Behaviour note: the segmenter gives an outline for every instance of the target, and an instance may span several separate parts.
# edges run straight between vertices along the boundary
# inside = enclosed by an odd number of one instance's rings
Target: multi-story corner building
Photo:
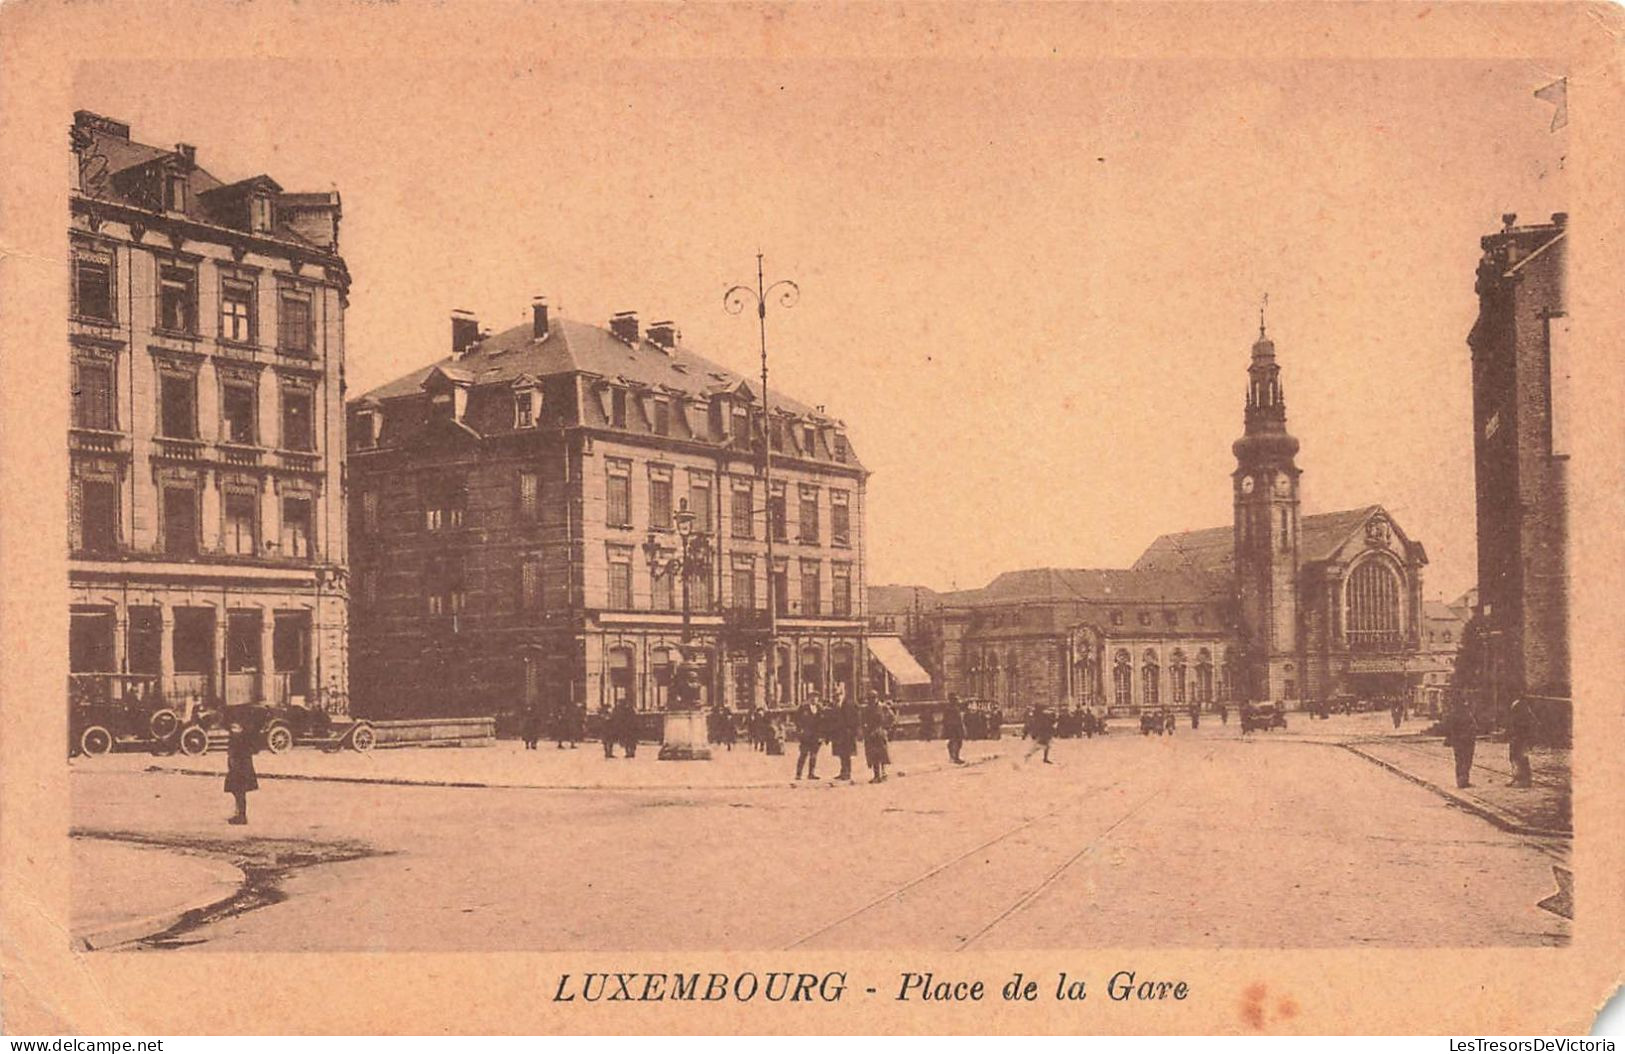
[[[1426,554],[1379,505],[1300,517],[1298,443],[1286,430],[1285,397],[1273,343],[1261,329],[1250,360],[1243,436],[1232,445],[1236,463],[1230,482],[1234,521],[1228,526],[1164,535],[1153,542],[1130,569],[1041,569],[1006,572],[983,589],[937,594],[927,618],[937,622],[939,675],[946,690],[999,702],[1009,712],[1039,702],[1102,706],[1118,712],[1268,698],[1292,707],[1341,697],[1419,699],[1423,682],[1421,583]]]
[[[289,193],[264,174],[225,183],[202,166],[194,146],[159,147],[134,142],[127,124],[80,110],[71,129],[78,174],[70,196],[71,315],[67,326],[73,385],[69,481],[72,676],[81,692],[118,693],[137,683],[143,697],[233,702],[298,700],[341,710],[347,691],[346,509],[342,499],[344,314],[350,277],[338,250],[340,203],[337,192]]]
[[[1504,229],[1481,239],[1483,253],[1477,272],[1478,318],[1468,337],[1472,360],[1479,604],[1473,632],[1482,638],[1480,669],[1465,672],[1499,713],[1518,695],[1547,697],[1556,710],[1565,710],[1570,693],[1566,516],[1570,428],[1568,317],[1565,298],[1566,214],[1558,213],[1546,224],[1518,226],[1514,215],[1504,216]]]
[[[560,318],[538,297],[529,323],[490,336],[464,311],[453,315],[450,355],[354,400],[350,409],[351,532],[355,566],[352,675],[358,704],[371,713],[505,713],[533,700],[546,707],[568,698],[593,710],[626,697],[640,710],[664,709],[683,631],[683,581],[668,570],[679,549],[677,520],[685,507],[708,540],[709,566],[688,581],[691,636],[709,698],[735,708],[767,703],[768,661],[774,661],[775,706],[794,705],[809,689],[856,691],[863,675],[865,472],[839,419],[773,392],[765,430],[759,385],[690,351],[670,321],[641,326],[635,313],[618,313],[605,328]],[[763,432],[772,449],[771,483],[764,479]]]

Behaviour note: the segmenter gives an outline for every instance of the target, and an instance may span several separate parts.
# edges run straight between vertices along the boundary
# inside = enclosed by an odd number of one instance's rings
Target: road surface
[[[806,783],[736,790],[559,790],[370,785],[263,779],[246,829],[224,825],[231,806],[216,779],[75,764],[74,827],[229,857],[239,850],[310,847],[275,857],[293,864],[266,872],[245,907],[173,936],[168,946],[210,950],[424,951],[840,948],[1253,947],[1550,945],[1566,941],[1569,922],[1534,906],[1555,889],[1551,864],[1563,862],[1566,846],[1513,835],[1336,746],[1263,734],[1247,738],[1209,721],[1200,732],[1145,738],[1124,727],[1103,739],[1056,741],[1053,766],[1025,757],[1021,740],[967,744],[966,758],[1003,755],[971,766],[852,786]],[[370,850],[363,858],[324,863],[322,846],[342,845]],[[937,754],[941,744],[899,744],[901,760]]]

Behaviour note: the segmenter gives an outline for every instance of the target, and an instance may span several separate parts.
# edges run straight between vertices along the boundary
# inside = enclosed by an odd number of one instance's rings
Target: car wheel
[[[359,722],[350,734],[350,747],[357,752],[366,752],[371,750],[376,742],[376,735],[374,729],[368,724]]]
[[[265,736],[266,749],[273,754],[283,754],[293,747],[293,735],[291,729],[285,724],[278,722],[272,724],[267,730]]]
[[[148,727],[152,736],[157,739],[166,739],[173,735],[179,726],[179,718],[173,710],[166,708],[161,708],[153,712],[149,719]]]
[[[106,727],[99,725],[91,725],[83,730],[79,738],[79,748],[84,755],[94,757],[108,754],[112,749],[115,739]]]
[[[182,731],[179,738],[179,748],[181,753],[187,756],[199,756],[205,754],[209,748],[208,736],[204,729],[197,725],[191,725]]]

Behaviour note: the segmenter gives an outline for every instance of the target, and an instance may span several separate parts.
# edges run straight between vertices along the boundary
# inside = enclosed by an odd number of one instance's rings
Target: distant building
[[[1127,569],[1040,569],[1006,572],[982,589],[935,595],[936,670],[945,690],[987,699],[1019,711],[1037,701],[1098,705],[1118,711],[1270,699],[1294,706],[1341,697],[1418,699],[1424,674],[1421,586],[1426,554],[1380,505],[1301,517],[1296,439],[1287,432],[1284,395],[1274,347],[1262,328],[1252,351],[1242,437],[1234,444],[1233,521],[1229,526],[1161,536]]]
[[[1504,229],[1481,239],[1483,253],[1477,272],[1478,317],[1468,337],[1472,358],[1479,605],[1473,631],[1482,638],[1481,659],[1468,676],[1498,714],[1519,694],[1546,697],[1561,711],[1570,695],[1567,529],[1567,473],[1572,415],[1569,386],[1569,325],[1565,293],[1567,216],[1559,212],[1546,224],[1517,226],[1515,215],[1504,216]]]
[[[759,385],[694,353],[669,321],[642,327],[635,313],[618,313],[606,327],[557,318],[539,297],[528,323],[490,335],[465,311],[453,316],[450,355],[371,391],[350,404],[350,484],[355,581],[352,672],[358,708],[372,715],[511,712],[528,700],[551,706],[567,698],[595,710],[625,697],[639,710],[664,710],[681,637],[683,584],[650,565],[651,548],[663,564],[677,553],[676,515],[686,504],[710,541],[710,572],[690,582],[691,621],[709,698],[733,707],[793,705],[812,689],[827,696],[837,684],[858,690],[864,635],[864,520],[866,473],[840,420],[771,391],[771,416],[764,426]],[[762,480],[764,434],[773,449],[771,491]],[[777,610],[777,638],[769,641],[769,588]],[[767,698],[768,661],[775,661],[776,701]]]
[[[1454,682],[1458,655],[1474,603],[1473,590],[1449,604],[1427,600],[1423,605],[1424,625],[1423,636],[1424,666],[1421,703],[1424,711],[1430,714],[1441,714],[1449,699]]]
[[[71,312],[67,327],[73,389],[69,480],[70,683],[82,699],[135,689],[170,701],[303,701],[342,711],[346,698],[346,533],[342,500],[344,319],[350,276],[338,250],[340,203],[337,192],[290,193],[265,174],[225,183],[203,167],[193,146],[158,147],[134,142],[128,124],[80,110],[71,129],[78,176],[70,194]]]

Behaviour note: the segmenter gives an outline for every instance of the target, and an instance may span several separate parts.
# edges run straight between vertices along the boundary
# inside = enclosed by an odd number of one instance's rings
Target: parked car
[[[207,737],[195,702],[188,700],[178,709],[167,705],[157,689],[157,678],[150,675],[78,674],[70,676],[68,705],[69,755],[102,756],[120,746],[150,749],[154,753],[202,754],[208,748]]]
[[[1241,729],[1244,733],[1256,730],[1286,729],[1287,725],[1285,711],[1271,702],[1243,706],[1241,712]]]

